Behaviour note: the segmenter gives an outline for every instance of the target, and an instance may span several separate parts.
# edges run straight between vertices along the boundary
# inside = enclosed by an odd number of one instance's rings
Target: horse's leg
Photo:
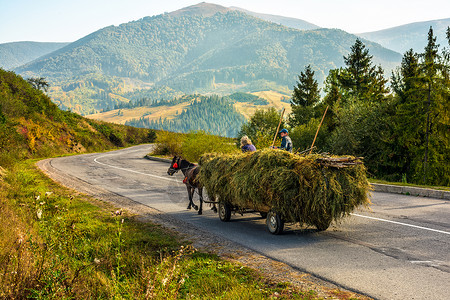
[[[198,210],[198,206],[194,204],[193,199],[194,194],[195,190],[196,189],[192,187],[188,187],[189,190],[188,191],[189,195],[190,203],[195,210]]]
[[[188,193],[189,203],[187,209],[189,209],[190,210],[193,203],[192,198],[192,196],[190,191],[190,187],[187,185],[186,185]]]
[[[202,194],[203,188],[204,187],[199,187],[197,188],[198,190],[200,201],[200,207],[198,213],[200,215],[202,214],[203,198]]]

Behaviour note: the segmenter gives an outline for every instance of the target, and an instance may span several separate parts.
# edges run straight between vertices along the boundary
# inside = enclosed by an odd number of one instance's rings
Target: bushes
[[[151,154],[160,155],[164,155],[171,156],[178,155],[190,161],[198,161],[203,154],[212,152],[217,153],[235,153],[240,151],[236,146],[234,139],[217,136],[208,134],[203,131],[197,131],[186,134],[175,133],[166,131],[160,131],[157,135],[155,148]]]
[[[272,145],[274,134],[279,122],[280,116],[276,109],[272,107],[272,108],[265,110],[264,109],[258,110],[255,113],[248,121],[242,125],[237,137],[239,141],[242,136],[246,135],[250,138],[257,149],[267,148]],[[280,128],[284,128],[285,124],[283,120]]]
[[[314,139],[317,129],[320,123],[320,119],[311,118],[307,124],[303,124],[293,128],[291,131],[290,136],[292,140],[294,146],[298,151],[302,151],[307,149],[311,147],[312,142]],[[321,129],[319,131],[317,138],[315,142],[316,149],[323,150],[325,145],[327,134],[326,126],[322,125]]]
[[[166,131],[161,131],[157,133],[156,141],[155,142],[156,144],[153,150],[152,154],[157,155],[168,155],[170,156],[175,155],[181,155],[182,151],[182,144],[187,135],[183,134]]]
[[[220,137],[218,136],[206,134],[205,132],[201,131],[197,131],[188,134],[182,145],[182,153],[184,158],[190,161],[198,161],[203,154],[208,153],[221,153],[223,154],[240,152],[239,151],[234,142],[233,139]]]

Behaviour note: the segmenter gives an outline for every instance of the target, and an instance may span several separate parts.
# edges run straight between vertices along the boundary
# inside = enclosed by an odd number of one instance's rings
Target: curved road
[[[51,159],[50,164],[55,168],[90,184],[108,190],[166,213],[178,219],[233,241],[258,252],[346,288],[379,299],[450,299],[450,201],[428,198],[379,193],[373,192],[371,210],[362,210],[345,219],[339,224],[334,224],[326,232],[319,232],[310,228],[302,228],[297,225],[286,226],[286,232],[279,236],[273,236],[266,231],[265,222],[257,214],[233,215],[231,222],[223,223],[206,205],[202,217],[187,209],[187,194],[180,173],[172,177],[167,175],[168,164],[148,160],[142,157],[151,150],[151,145],[143,145],[101,154],[91,154]]]

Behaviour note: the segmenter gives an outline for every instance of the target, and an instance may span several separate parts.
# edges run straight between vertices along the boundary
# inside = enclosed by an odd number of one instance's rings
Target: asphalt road
[[[286,226],[284,235],[274,236],[267,232],[264,220],[258,214],[234,215],[229,223],[221,222],[216,214],[211,211],[208,206],[204,207],[204,214],[200,216],[194,211],[187,211],[187,193],[180,174],[171,177],[167,175],[168,163],[145,160],[144,155],[150,152],[150,145],[142,145],[122,150],[100,154],[91,154],[51,159],[51,164],[54,168],[76,177],[94,186],[98,186],[171,215],[193,226],[198,227],[233,241],[258,252],[343,287],[379,299],[450,299],[450,201],[435,199],[373,192],[371,210],[359,210],[339,224],[333,224],[327,231],[319,232],[313,228],[306,228],[295,225]]]

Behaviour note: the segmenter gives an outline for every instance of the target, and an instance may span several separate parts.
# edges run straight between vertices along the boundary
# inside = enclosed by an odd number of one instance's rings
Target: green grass
[[[17,163],[11,169],[0,172],[0,203],[2,218],[0,225],[0,298],[21,299],[29,298],[40,299],[174,299],[178,298],[205,299],[318,299],[313,292],[302,293],[289,285],[278,285],[267,282],[251,269],[219,259],[217,256],[198,252],[186,241],[157,225],[137,221],[135,216],[120,211],[106,203],[75,193],[56,184],[34,167],[35,160],[27,160]]]
[[[376,179],[373,179],[369,178],[369,182],[371,183],[380,184],[384,184],[400,186],[412,187],[425,188],[433,189],[438,190],[443,190],[450,191],[450,187],[441,186],[423,185],[414,184],[398,182],[393,182]]]

